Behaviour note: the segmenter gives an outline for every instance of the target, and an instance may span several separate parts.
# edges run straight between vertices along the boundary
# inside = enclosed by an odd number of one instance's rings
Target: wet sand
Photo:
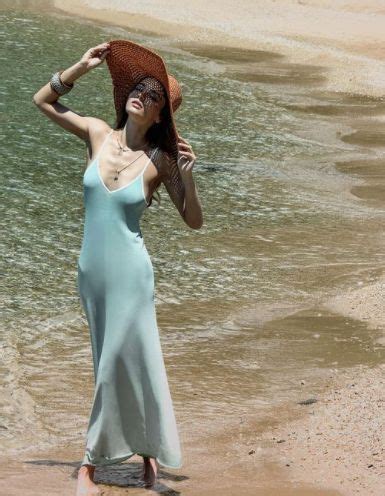
[[[330,383],[326,385],[328,392],[322,395],[317,402],[299,406],[305,411],[305,417],[281,425],[263,434],[263,438],[275,444],[275,451],[280,460],[282,466],[285,466],[291,480],[301,481],[316,485],[338,489],[345,495],[357,494],[379,496],[383,495],[383,483],[385,475],[385,433],[383,427],[385,403],[385,364],[375,368],[359,367],[346,370],[339,368],[330,377]]]
[[[330,310],[334,311],[351,318],[366,322],[368,327],[385,331],[384,315],[385,301],[385,274],[375,282],[356,288],[347,288],[345,292],[330,299],[324,302],[324,307]],[[385,332],[382,337],[379,337],[380,342],[385,343]]]
[[[223,70],[235,78],[262,83],[308,88],[318,100],[305,106],[298,106],[296,110],[336,116],[353,129],[338,137],[342,141],[368,148],[375,152],[381,151],[384,137],[381,102],[371,97],[382,95],[385,67],[382,61],[385,31],[379,28],[385,15],[380,2],[350,1],[350,11],[337,10],[349,2],[301,1],[251,2],[262,6],[263,15],[247,24],[236,24],[247,18],[244,8],[250,8],[250,2],[242,2],[241,8],[218,8],[217,2],[205,5],[208,9],[215,8],[215,15],[199,16],[204,11],[199,1],[189,2],[189,9],[167,8],[167,16],[161,10],[174,2],[130,2],[131,13],[122,13],[115,10],[92,10],[89,6],[103,2],[83,2],[71,0],[61,7],[74,14],[99,22],[125,26],[172,40],[175,45],[223,63]],[[298,401],[315,398],[317,402],[304,405],[289,401],[280,405],[278,416],[276,411],[266,412],[266,419],[234,418],[232,423],[221,422],[203,427],[186,424],[181,427],[185,457],[184,466],[181,470],[161,469],[158,484],[154,492],[215,495],[298,496],[379,495],[384,472],[383,433],[380,425],[384,423],[384,367],[377,363],[370,366],[325,368],[318,379],[304,377]],[[82,438],[78,445],[69,445],[46,451],[32,449],[12,459],[0,460],[0,496],[74,494],[76,473],[83,447]],[[384,346],[385,330],[385,279],[381,276],[375,282],[342,292],[334,297],[319,301],[319,310],[354,319],[378,332],[378,349]],[[338,171],[363,182],[349,188],[350,193],[374,208],[383,209],[384,170],[382,157],[375,157],[335,164]],[[141,466],[141,458],[134,456],[128,463],[96,470],[96,480],[102,483],[106,495],[142,494],[144,490],[135,485]],[[264,323],[274,329],[281,329],[282,319],[294,325],[308,325],[312,318],[301,313],[307,309],[291,307],[285,317],[268,316]],[[334,90],[371,95],[368,99],[346,93],[335,95]],[[232,47],[232,56],[218,45]],[[125,8],[126,2],[111,2],[121,8]],[[195,25],[185,25],[190,18],[196,19]],[[335,27],[337,21],[345,27],[343,31]],[[232,35],[236,31],[244,33],[244,38]],[[378,12],[375,21],[372,12]],[[196,44],[197,35],[202,43]],[[284,4],[286,16],[281,12]]]
[[[172,0],[156,0],[136,1],[110,0],[107,9],[105,0],[70,0],[64,3],[54,0],[55,6],[68,12],[97,21],[123,26],[167,37],[169,41],[185,42],[198,40],[202,43],[208,43],[223,47],[230,46],[273,53],[277,55],[275,71],[283,77],[297,77],[299,82],[313,84],[322,81],[325,90],[349,92],[383,97],[385,76],[385,29],[385,9],[382,0],[274,0],[244,0],[235,4],[229,0],[216,0],[208,3],[203,0],[192,0],[187,4]],[[307,80],[302,71],[307,67],[313,70]]]
[[[364,200],[374,207],[384,209],[385,207],[385,159],[381,158],[376,159],[370,159],[354,160],[336,163],[336,168],[343,173],[349,174],[362,180],[364,184],[351,187],[351,193]]]
[[[347,367],[342,356],[333,367],[326,367],[316,380],[299,367],[298,384],[291,388],[297,390],[295,401],[290,398],[280,402],[279,406],[266,411],[265,416],[253,416],[251,411],[244,415],[236,415],[229,421],[226,416],[200,425],[185,421],[180,426],[184,457],[183,469],[175,470],[162,467],[153,493],[181,494],[197,496],[201,494],[232,496],[236,493],[247,496],[303,496],[382,495],[380,482],[385,475],[383,425],[385,401],[384,391],[385,364]],[[77,472],[83,447],[80,443],[70,443],[47,450],[18,451],[14,458],[0,458],[0,494],[10,496],[27,495],[31,496],[74,494]],[[119,465],[97,468],[95,479],[103,490],[105,495],[142,494],[144,490],[137,484],[143,460],[135,455],[129,461]],[[299,309],[283,317],[277,317],[264,323],[269,332],[286,331],[290,325],[298,328],[301,324],[311,328],[315,333],[324,327],[323,318],[318,319],[318,329],[312,313],[323,312],[323,317],[338,319],[349,311],[343,308],[345,301],[340,297],[310,310]],[[350,298],[350,304],[364,303],[356,315],[363,319],[377,312],[370,325],[383,333],[384,325],[378,307],[384,294],[362,288]],[[325,312],[333,304],[333,312],[341,309],[341,314]]]

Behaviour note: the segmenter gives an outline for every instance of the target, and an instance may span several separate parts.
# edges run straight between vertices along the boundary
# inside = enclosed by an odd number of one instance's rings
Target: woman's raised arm
[[[100,119],[84,116],[71,110],[57,101],[60,95],[51,88],[50,81],[33,95],[33,101],[39,109],[53,121],[65,129],[76,135],[86,142],[90,142],[90,129],[93,121]],[[108,52],[108,43],[104,43],[89,49],[78,62],[63,71],[60,76],[61,81],[66,85],[70,85],[77,79],[90,70],[102,63]]]

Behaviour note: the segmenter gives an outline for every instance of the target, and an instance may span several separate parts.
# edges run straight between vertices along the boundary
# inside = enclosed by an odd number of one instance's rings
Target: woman
[[[148,488],[155,483],[159,463],[165,466],[179,468],[181,464],[180,443],[160,343],[154,304],[154,274],[151,261],[143,240],[139,222],[143,211],[150,206],[156,189],[163,183],[186,224],[193,229],[199,229],[203,223],[201,206],[192,175],[192,169],[196,158],[189,143],[177,134],[173,115],[182,100],[179,82],[168,73],[161,57],[153,51],[127,40],[112,40],[89,49],[78,62],[68,69],[53,74],[51,81],[35,94],[34,101],[41,111],[61,126],[83,139],[87,145],[88,163],[83,177],[85,214],[84,235],[78,263],[78,289],[90,330],[94,369],[95,390],[87,434],[87,445],[78,477],[77,495],[101,493],[93,481],[95,466],[119,463],[136,454],[142,455],[144,460],[143,481]],[[58,102],[58,98],[72,89],[77,78],[101,64],[105,58],[112,78],[116,119],[114,129],[98,118],[81,116]]]

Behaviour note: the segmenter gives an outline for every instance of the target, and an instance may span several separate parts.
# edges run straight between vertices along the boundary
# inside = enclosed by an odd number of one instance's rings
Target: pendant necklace
[[[130,151],[130,149],[129,148],[125,148],[121,145],[119,140],[117,136],[116,135],[116,139],[119,147],[119,155],[121,155],[123,151],[126,152],[126,151]]]
[[[133,163],[139,158],[145,154],[145,152],[144,152],[136,158],[131,162],[125,166],[121,169],[120,170],[116,169],[115,170],[115,175],[113,179],[116,181],[119,179],[119,174],[125,169]],[[122,147],[117,137],[117,141],[119,146],[119,155],[123,154],[122,153],[122,151],[131,151],[130,148],[123,149],[125,148],[123,147]]]

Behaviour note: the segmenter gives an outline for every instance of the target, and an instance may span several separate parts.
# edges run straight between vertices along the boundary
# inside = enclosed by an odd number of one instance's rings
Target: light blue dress
[[[99,155],[113,131],[110,131],[95,158],[85,171],[83,179],[85,216],[83,241],[78,261],[78,291],[88,322],[90,334],[94,369],[95,389],[87,434],[87,440],[83,464],[104,465],[122,462],[135,454],[154,457],[162,465],[173,468],[181,468],[181,452],[175,416],[166,373],[157,324],[154,294],[154,270],[141,233],[140,218],[147,205],[144,193],[143,182],[144,171],[151,161],[152,156],[137,177],[119,189],[109,190],[102,180],[99,167]]]

